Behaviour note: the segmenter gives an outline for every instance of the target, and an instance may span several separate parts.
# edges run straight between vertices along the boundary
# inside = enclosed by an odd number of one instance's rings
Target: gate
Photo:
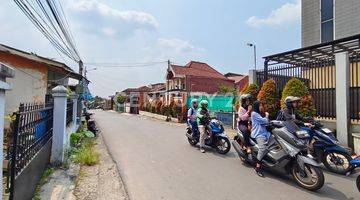
[[[11,147],[8,155],[10,163],[10,198],[15,200],[32,199],[32,198],[42,174],[50,160],[51,148],[51,142],[53,130],[53,104],[34,104],[20,104],[19,111],[15,113],[16,119],[12,127],[13,131],[11,137]]]

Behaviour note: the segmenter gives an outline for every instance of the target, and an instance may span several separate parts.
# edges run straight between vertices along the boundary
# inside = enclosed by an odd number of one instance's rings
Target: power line
[[[40,0],[14,0],[14,1],[20,9],[28,18],[43,35],[48,39],[54,48],[71,59],[77,62],[81,62],[81,58],[76,45],[72,34],[69,28],[68,22],[60,1],[48,0],[44,1]]]
[[[148,67],[157,65],[166,63],[168,61],[160,61],[156,62],[151,62],[127,63],[85,63],[87,66],[103,68],[133,68],[144,67]]]

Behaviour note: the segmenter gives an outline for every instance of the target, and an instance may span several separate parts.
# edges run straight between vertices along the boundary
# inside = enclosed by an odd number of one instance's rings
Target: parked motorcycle
[[[230,141],[228,137],[225,133],[223,125],[220,121],[216,119],[212,119],[209,124],[206,128],[207,134],[208,132],[207,137],[205,140],[205,145],[209,146],[215,149],[216,149],[217,152],[221,154],[225,154],[229,152],[231,147]],[[200,137],[199,132],[192,134],[192,130],[191,127],[187,127],[187,131],[186,134],[188,141],[192,146],[196,146],[196,145],[199,141]]]
[[[98,129],[97,129],[95,121],[90,117],[94,114],[87,112],[86,111],[83,115],[85,116],[85,119],[87,123],[87,129],[96,135],[97,135]]]
[[[269,130],[276,141],[274,145],[270,147],[269,152],[263,159],[263,163],[264,167],[283,172],[291,174],[298,185],[309,190],[315,191],[321,188],[324,184],[324,176],[319,164],[312,156],[307,154],[307,144],[306,140],[298,138],[307,138],[310,136],[306,131],[298,130],[295,133],[297,137],[292,134],[282,121],[272,121],[268,127]],[[244,142],[244,136],[240,130],[232,143],[242,161],[252,164],[255,164],[255,159],[258,152],[258,146],[255,139],[250,139],[252,153],[248,154],[241,146]]]
[[[359,167],[360,167],[360,156],[357,157],[350,161],[350,166],[348,170],[348,174],[349,174],[353,173],[356,168]],[[356,185],[360,193],[360,175],[359,175],[356,180]]]
[[[309,142],[312,156],[316,158],[320,162],[322,162],[327,169],[332,172],[345,175],[350,165],[352,158],[349,151],[340,145],[339,141],[336,138],[333,131],[323,126],[320,122],[316,122],[312,121],[313,126],[312,128],[302,127],[302,129],[308,131],[310,135]]]

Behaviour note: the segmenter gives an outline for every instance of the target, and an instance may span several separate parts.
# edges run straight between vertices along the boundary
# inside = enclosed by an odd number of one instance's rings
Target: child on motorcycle
[[[250,135],[251,133],[249,129],[249,125],[250,117],[252,110],[252,105],[250,105],[251,101],[251,95],[249,94],[244,94],[240,96],[241,105],[238,110],[238,129],[243,133],[244,139],[244,144],[246,148],[246,150],[248,154],[251,153],[250,142]]]
[[[255,101],[253,105],[253,111],[251,114],[252,126],[251,137],[255,139],[258,145],[259,150],[257,155],[256,160],[255,172],[261,177],[263,177],[263,174],[261,168],[261,163],[263,158],[268,152],[270,146],[275,142],[269,131],[268,131],[266,127],[269,123],[269,113],[265,112],[265,108],[264,104],[259,101]]]
[[[200,134],[200,151],[203,153],[205,153],[205,148],[204,150],[205,142],[205,138],[207,134],[206,131],[206,126],[208,126],[210,121],[210,116],[209,112],[207,108],[208,107],[208,103],[206,100],[202,100],[200,103],[200,107],[197,112],[198,126]]]
[[[191,127],[192,131],[192,135],[193,137],[196,136],[197,132],[198,132],[197,117],[198,100],[197,99],[193,99],[191,102],[191,106],[188,111],[187,114],[187,119],[188,125]]]

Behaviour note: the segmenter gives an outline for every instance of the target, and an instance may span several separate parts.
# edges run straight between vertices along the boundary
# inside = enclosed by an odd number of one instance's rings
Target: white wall
[[[45,102],[45,97],[47,85],[47,75],[45,72],[41,72],[37,70],[25,68],[20,68],[22,71],[14,67],[15,71],[15,77],[8,80],[9,84],[12,86],[12,90],[6,92],[6,103],[5,114],[10,114],[18,109],[20,103],[37,102]]]

